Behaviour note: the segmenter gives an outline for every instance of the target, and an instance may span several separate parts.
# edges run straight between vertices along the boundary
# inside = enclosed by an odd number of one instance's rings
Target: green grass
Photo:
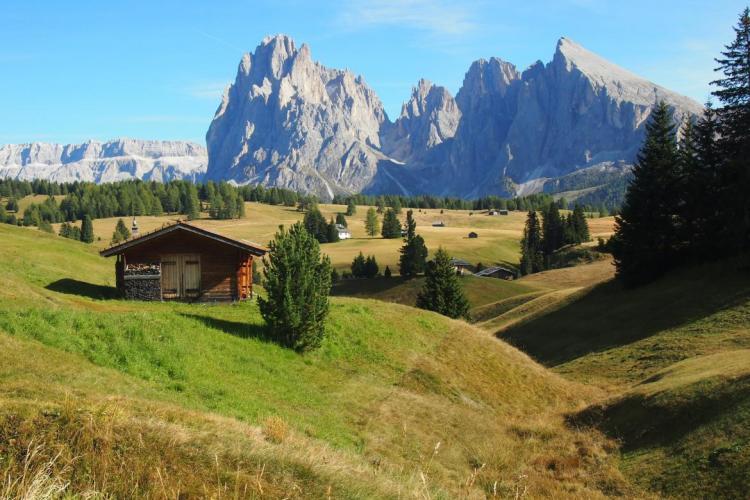
[[[399,303],[405,305],[414,306],[419,292],[424,284],[424,277],[407,280],[397,277],[387,278],[379,277],[371,279],[352,279],[342,280],[333,287],[333,295],[377,299],[382,301]],[[468,276],[460,276],[460,281],[472,309],[472,313],[482,307],[497,301],[507,299],[536,289],[516,281]]]
[[[76,421],[63,402],[70,398],[92,422],[86,430],[99,437],[101,425],[117,428],[116,436],[129,436],[143,426],[157,436],[178,434],[187,454],[169,457],[176,475],[169,484],[181,485],[179,474],[195,465],[197,477],[192,492],[209,479],[213,454],[226,458],[227,466],[216,464],[218,476],[232,478],[238,463],[251,463],[251,478],[226,479],[231,484],[274,483],[278,496],[286,496],[296,483],[312,496],[323,496],[329,486],[342,497],[427,496],[434,498],[497,494],[511,497],[518,488],[528,488],[529,495],[573,498],[599,496],[603,487],[624,493],[631,490],[618,475],[608,451],[611,445],[597,433],[567,428],[563,415],[593,400],[596,393],[552,374],[521,353],[468,324],[404,306],[354,298],[334,298],[322,348],[303,356],[266,341],[256,303],[205,305],[129,302],[112,299],[113,263],[97,256],[95,248],[34,230],[0,225],[0,368],[0,400],[12,432],[43,436],[50,447],[65,446],[92,461],[84,474],[96,488],[122,494],[125,483],[123,473],[87,454],[86,443],[70,443],[69,431]],[[262,438],[270,416],[288,425],[290,437],[276,444]],[[146,492],[159,492],[158,479],[143,469]],[[119,413],[100,422],[100,415],[114,398]],[[143,464],[151,463],[159,446],[140,449]],[[104,487],[90,472],[98,467],[111,476]],[[518,284],[488,280],[510,295]],[[27,416],[27,424],[20,423],[7,408]],[[10,448],[7,453],[22,454],[23,448]],[[78,466],[59,471],[63,478]]]
[[[635,484],[664,496],[683,498],[743,498],[750,487],[750,338],[750,274],[741,261],[730,260],[680,270],[644,287],[628,290],[611,281],[588,288],[582,288],[539,315],[500,330],[499,335],[566,377],[604,388],[611,395],[606,399],[571,418],[573,425],[592,425],[621,443],[622,470]]]

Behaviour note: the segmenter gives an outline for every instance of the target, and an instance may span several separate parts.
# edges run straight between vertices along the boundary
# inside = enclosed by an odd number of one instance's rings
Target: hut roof
[[[470,267],[472,264],[466,261],[461,259],[451,258],[450,263],[452,266],[461,267]]]
[[[170,233],[177,231],[184,231],[195,234],[199,236],[211,239],[223,244],[235,247],[255,255],[261,256],[268,252],[267,248],[258,244],[244,240],[234,239],[206,229],[198,227],[185,221],[178,221],[162,226],[162,227],[152,231],[127,240],[126,241],[112,246],[100,252],[100,256],[107,257],[119,254],[128,249]]]

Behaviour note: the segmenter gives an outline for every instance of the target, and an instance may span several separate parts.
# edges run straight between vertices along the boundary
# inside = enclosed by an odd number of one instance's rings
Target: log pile
[[[155,264],[128,264],[125,269],[124,274],[124,295],[127,300],[160,301],[162,299],[161,292],[161,269],[159,263]]]

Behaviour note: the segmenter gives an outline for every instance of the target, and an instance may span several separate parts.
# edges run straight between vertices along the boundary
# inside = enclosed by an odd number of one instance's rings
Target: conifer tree
[[[420,235],[416,234],[416,223],[413,217],[413,210],[407,211],[405,243],[400,250],[399,265],[399,270],[402,277],[408,278],[412,278],[420,274],[425,270],[428,251],[423,239]]]
[[[356,214],[357,209],[356,205],[352,199],[350,199],[347,205],[346,216],[350,216],[350,217]]]
[[[367,211],[365,223],[365,228],[367,233],[371,238],[378,234],[380,227],[379,220],[375,209],[371,207]]]
[[[87,243],[92,243],[94,240],[94,234],[92,221],[88,214],[84,216],[80,232],[80,241]]]
[[[328,314],[332,270],[330,260],[327,256],[321,255],[319,244],[300,223],[296,223],[288,231],[281,227],[270,244],[269,256],[264,257],[264,286],[267,298],[259,297],[258,301],[261,314],[269,328],[270,337],[280,344],[298,351],[308,351],[321,345],[325,331],[325,320]]]
[[[724,76],[711,83],[719,88],[712,94],[719,99],[721,106],[717,111],[719,116],[719,141],[722,152],[727,162],[721,180],[727,191],[721,200],[726,218],[736,222],[730,226],[733,230],[727,245],[735,250],[750,249],[750,161],[750,8],[745,8],[735,29],[735,40],[725,48],[721,58],[717,59],[718,69]]]
[[[570,216],[573,231],[575,238],[574,243],[578,244],[590,241],[591,238],[587,220],[582,205],[576,204],[573,211]]]
[[[382,230],[381,235],[386,239],[395,239],[401,237],[401,224],[396,215],[395,211],[392,209],[387,209],[383,217]]]
[[[417,306],[421,308],[431,310],[452,318],[468,317],[469,305],[456,272],[451,263],[449,254],[441,247],[437,251],[433,260],[429,262],[427,266],[425,283],[417,298]]]
[[[8,211],[17,213],[19,210],[19,206],[17,200],[14,198],[10,198],[7,203],[6,206],[6,210]]]
[[[188,220],[197,220],[200,216],[200,202],[198,198],[196,186],[192,184],[188,184],[186,189],[184,207],[184,212],[187,216]]]
[[[542,232],[543,234],[543,245],[545,257],[549,258],[550,255],[563,246],[564,242],[564,225],[560,215],[558,207],[556,203],[550,203],[543,214]]]
[[[352,276],[356,278],[360,278],[365,277],[366,273],[366,260],[361,250],[358,255],[353,259],[351,266],[351,270]]]
[[[392,276],[392,271],[391,271],[389,266],[386,266],[384,271],[383,276],[386,278],[391,278]]]
[[[365,262],[364,273],[366,278],[373,278],[377,275],[379,271],[379,267],[376,260],[375,255],[371,255],[367,257]]]
[[[327,227],[327,241],[330,243],[334,243],[340,241],[338,230],[334,221],[332,217]]]
[[[328,225],[326,222],[324,217],[318,208],[315,206],[305,214],[303,221],[304,228],[320,243],[328,243]]]
[[[6,223],[8,218],[7,213],[5,208],[6,207],[1,204],[0,205],[0,223]]]
[[[344,214],[338,213],[336,216],[336,224],[338,224],[346,228],[348,227],[348,224]]]
[[[535,273],[544,270],[544,258],[541,231],[536,211],[529,211],[525,225],[523,236],[521,243],[521,257],[520,266],[521,274],[525,275]]]
[[[654,279],[675,264],[680,250],[678,217],[680,212],[679,189],[681,177],[675,130],[667,105],[662,100],[654,109],[646,127],[646,137],[633,171],[633,178],[628,188],[620,216],[616,217],[615,234],[611,243],[618,277],[631,286],[641,284]]]

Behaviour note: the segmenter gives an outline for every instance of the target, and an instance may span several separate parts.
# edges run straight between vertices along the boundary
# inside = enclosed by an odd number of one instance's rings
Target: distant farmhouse
[[[445,223],[442,221],[436,221],[438,222],[433,222],[432,225],[434,227],[445,227]]]
[[[505,267],[499,266],[492,266],[494,267],[489,267],[475,273],[475,276],[482,277],[489,277],[510,280],[516,279],[516,272],[513,270]]]
[[[352,237],[351,233],[348,228],[340,224],[336,224],[335,226],[337,231],[338,231],[338,236],[340,240],[350,239]]]
[[[504,209],[491,209],[488,211],[488,215],[491,216],[501,215],[505,215],[507,216],[509,214],[508,210]]]
[[[473,265],[464,260],[453,258],[451,258],[450,263],[458,275],[471,274]]]
[[[103,257],[116,256],[116,287],[126,299],[145,300],[225,301],[243,300],[252,296],[252,264],[254,258],[263,256],[268,250],[264,247],[250,242],[230,238],[183,221],[179,221],[113,246],[100,252]]]

